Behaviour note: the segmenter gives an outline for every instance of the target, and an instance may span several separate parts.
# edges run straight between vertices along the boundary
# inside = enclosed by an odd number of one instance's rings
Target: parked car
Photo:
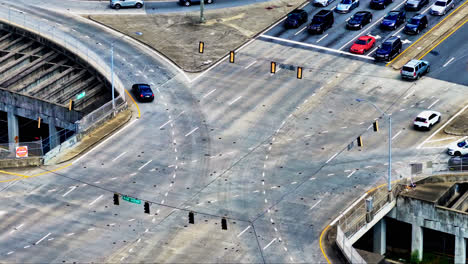
[[[179,0],[179,4],[185,6],[191,6],[193,4],[200,4],[201,0]],[[211,4],[215,1],[213,0],[204,0],[204,3],[209,4]]]
[[[457,156],[464,155],[468,155],[468,139],[463,140],[458,142],[455,142],[449,145],[447,151],[448,154],[451,155]]]
[[[296,9],[298,10],[294,10],[288,14],[286,19],[284,23],[284,26],[287,28],[297,28],[308,20],[308,16],[307,12],[301,9]]]
[[[428,24],[428,20],[426,15],[422,14],[417,14],[411,18],[405,26],[404,30],[403,31],[407,34],[419,34],[423,29],[427,28]]]
[[[370,8],[375,9],[384,9],[394,1],[392,0],[371,0],[370,3]]]
[[[390,30],[394,30],[406,21],[406,12],[403,10],[393,10],[395,11],[390,11],[383,19],[380,25],[381,28]]]
[[[441,113],[434,111],[430,110],[426,110],[426,111],[421,112],[415,119],[413,123],[415,129],[422,129],[429,130],[436,124],[441,121]]]
[[[341,13],[347,13],[351,11],[353,9],[359,6],[359,0],[341,0],[339,4],[336,7],[335,11]]]
[[[144,3],[144,1],[142,0],[110,0],[110,7],[115,9],[119,9],[123,7],[134,7],[139,8],[143,7]]]
[[[334,22],[333,12],[329,10],[320,10],[317,14],[313,16],[312,20],[307,29],[309,33],[316,34],[322,34],[326,29],[331,28]]]
[[[405,9],[410,11],[413,10],[419,11],[420,9],[429,3],[429,0],[408,0],[405,4]]]
[[[388,60],[388,61],[397,56],[401,51],[402,44],[401,39],[397,36],[391,36],[382,43],[380,47],[376,50],[375,55],[375,59],[378,60]]]
[[[371,36],[369,36],[365,35],[367,36],[362,36],[358,38],[350,48],[350,52],[352,53],[359,54],[363,54],[367,51],[371,49],[375,44],[375,38]]]
[[[142,102],[145,101],[153,101],[154,99],[154,94],[151,89],[150,85],[146,84],[135,84],[133,85],[132,86],[132,91],[137,99],[137,100]]]
[[[336,1],[334,0],[314,0],[313,3],[313,5],[318,6],[326,7],[327,6],[332,2]]]
[[[347,21],[346,28],[351,29],[361,29],[366,25],[372,22],[372,13],[368,11],[358,11]]]
[[[454,4],[453,0],[437,0],[433,5],[430,10],[430,14],[435,15],[445,15],[449,9],[453,9],[454,8]]]
[[[428,73],[430,70],[430,64],[428,61],[422,60],[412,60],[405,64],[400,71],[402,78],[411,79],[418,79],[424,74]]]
[[[468,156],[457,156],[455,157],[451,157],[448,162],[448,169],[452,171],[460,170],[461,171],[468,170]]]

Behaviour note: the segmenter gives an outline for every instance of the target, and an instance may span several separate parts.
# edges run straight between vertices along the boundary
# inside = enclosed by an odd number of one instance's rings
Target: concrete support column
[[[55,125],[55,121],[52,117],[48,124],[49,126],[49,144],[51,150],[60,144],[60,138],[57,134],[57,130]]]
[[[423,254],[423,231],[422,227],[418,225],[413,223],[412,226],[412,232],[411,251],[411,255],[413,255],[415,251],[416,252],[419,260],[422,260]]]
[[[18,118],[15,114],[13,110],[7,112],[8,126],[8,135],[9,143],[15,143],[15,138],[18,137],[19,137],[19,131]],[[15,148],[13,147],[13,150],[10,151],[15,151]],[[14,146],[16,145],[14,144],[13,144],[9,146]]]
[[[383,255],[386,253],[386,223],[385,218],[383,218],[374,226],[373,239],[373,251],[378,254]]]
[[[455,261],[453,261],[457,264],[466,263],[466,239],[462,236],[457,236],[459,235],[455,236]]]

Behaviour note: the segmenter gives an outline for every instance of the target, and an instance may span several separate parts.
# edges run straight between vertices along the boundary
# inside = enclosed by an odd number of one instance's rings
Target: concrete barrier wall
[[[32,158],[12,159],[1,159],[0,162],[0,167],[1,169],[10,168],[29,167],[42,165],[42,158],[38,157],[30,157]]]

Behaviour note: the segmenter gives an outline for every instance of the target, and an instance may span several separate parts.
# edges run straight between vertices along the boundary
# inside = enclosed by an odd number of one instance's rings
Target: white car
[[[468,139],[466,139],[464,140],[459,142],[455,142],[449,145],[448,148],[447,153],[450,155],[459,156],[468,154]]]
[[[415,118],[414,123],[414,128],[417,129],[425,129],[429,130],[436,124],[441,120],[441,113],[434,111],[427,110],[422,112]]]
[[[314,0],[313,3],[314,5],[319,6],[325,7],[327,6],[332,2],[336,0]]]
[[[453,9],[454,7],[454,5],[453,0],[437,0],[431,8],[430,13],[430,14],[435,15],[445,15],[449,9]]]

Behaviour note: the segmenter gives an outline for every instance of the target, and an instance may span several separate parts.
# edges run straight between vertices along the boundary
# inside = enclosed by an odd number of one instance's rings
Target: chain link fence
[[[77,126],[77,133],[81,133],[85,132],[106,120],[109,118],[113,117],[114,113],[116,113],[126,108],[127,104],[124,97],[120,94],[115,100],[115,110],[113,107],[112,101],[110,101],[100,107],[82,118],[82,119],[76,122]]]
[[[42,157],[43,155],[42,141],[38,141],[32,142],[10,143],[0,143],[0,159],[13,159],[20,158],[16,155],[25,156],[21,158],[32,157]],[[27,153],[26,151],[25,146],[27,149]]]

